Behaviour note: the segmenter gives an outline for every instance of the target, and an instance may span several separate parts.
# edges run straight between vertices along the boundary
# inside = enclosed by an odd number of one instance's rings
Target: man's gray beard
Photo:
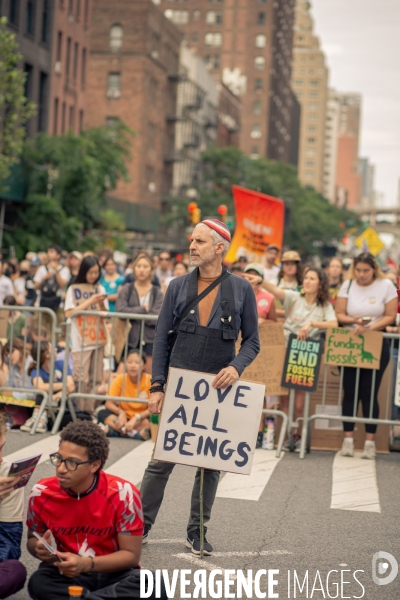
[[[210,263],[214,260],[215,256],[215,252],[214,254],[212,250],[210,250],[210,253],[202,258],[198,256],[194,257],[199,261],[195,264],[192,262],[192,258],[190,255],[190,266],[194,266],[198,267],[203,266]]]

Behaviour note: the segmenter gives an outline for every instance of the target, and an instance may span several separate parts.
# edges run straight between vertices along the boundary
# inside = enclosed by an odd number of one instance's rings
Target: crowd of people
[[[0,366],[0,385],[10,388],[24,388],[28,392],[14,391],[13,396],[35,399],[36,405],[31,416],[26,408],[14,409],[13,425],[30,432],[45,392],[49,391],[50,369],[53,368],[52,401],[57,408],[66,373],[68,393],[78,392],[84,394],[149,398],[150,380],[156,324],[154,320],[145,321],[142,340],[140,322],[131,320],[125,346],[116,359],[112,341],[107,345],[84,345],[76,319],[72,319],[68,369],[64,370],[65,340],[62,324],[77,311],[94,310],[110,313],[159,315],[166,290],[173,279],[190,272],[189,261],[179,255],[173,259],[170,252],[161,251],[156,255],[141,251],[124,265],[117,264],[111,251],[104,250],[97,257],[94,253],[64,252],[55,244],[44,252],[28,253],[24,260],[9,259],[1,261],[0,292],[0,305],[10,307]],[[333,257],[318,267],[303,261],[297,250],[285,250],[281,255],[281,249],[272,244],[267,247],[261,263],[252,263],[241,255],[233,265],[227,265],[233,274],[249,280],[255,293],[260,324],[264,321],[283,321],[285,340],[293,333],[302,339],[319,337],[329,327],[338,325],[353,328],[359,335],[368,329],[398,333],[397,312],[397,275],[392,267],[384,273],[373,255],[363,252],[351,261]],[[149,438],[149,421],[143,404],[107,402],[83,396],[73,399],[79,413],[95,414],[109,436],[130,436],[140,440]],[[351,416],[354,408],[355,369],[345,368],[343,382],[343,415]],[[366,417],[370,412],[371,369],[362,369],[359,382],[360,399]],[[376,375],[372,414],[376,418],[380,412],[377,397],[381,380],[389,359],[389,340],[384,340],[381,365]],[[55,349],[50,344],[53,322],[46,312],[31,314],[21,307],[49,307],[56,315],[57,331]],[[342,454],[354,455],[353,423],[345,423]],[[374,439],[377,425],[366,425],[365,456],[375,456]],[[83,302],[75,304],[73,292],[74,286],[85,284],[92,291]],[[288,397],[267,397],[266,406],[288,410]],[[297,391],[295,402],[295,420],[303,415],[304,393]],[[49,424],[48,414],[45,410],[37,425],[36,433],[47,432]],[[301,436],[294,429],[294,449],[299,452]],[[398,417],[397,407],[393,405],[393,419]],[[257,445],[262,443],[262,422]],[[399,345],[395,343],[393,354],[397,356]],[[293,449],[286,441],[284,450]],[[49,361],[54,352],[54,362]]]
[[[367,331],[399,332],[397,318],[397,281],[385,275],[374,255],[363,251],[345,266],[338,256],[319,266],[303,261],[297,250],[284,250],[270,244],[261,263],[250,262],[242,255],[232,266],[222,263],[230,242],[230,232],[223,223],[210,218],[195,228],[190,248],[190,263],[163,250],[155,257],[141,251],[127,265],[118,265],[109,252],[65,255],[58,246],[50,246],[46,253],[28,254],[24,261],[3,261],[0,282],[0,305],[7,307],[0,364],[0,389],[16,398],[29,399],[35,404],[31,414],[9,412],[9,406],[3,404],[0,409],[0,597],[5,598],[23,588],[28,573],[20,561],[23,514],[23,490],[18,488],[19,478],[7,477],[9,466],[2,457],[7,428],[15,426],[30,432],[46,394],[53,394],[37,425],[36,432],[47,432],[50,407],[57,408],[63,390],[73,395],[80,419],[62,427],[59,450],[49,457],[57,475],[40,481],[33,488],[27,507],[28,552],[42,562],[28,582],[29,595],[34,599],[51,600],[68,597],[68,583],[80,586],[88,598],[140,598],[139,565],[142,543],[146,543],[162,502],[164,490],[174,464],[151,460],[145,472],[140,493],[133,484],[102,471],[109,452],[109,437],[123,437],[141,441],[149,439],[151,415],[161,412],[168,366],[216,374],[212,384],[217,390],[232,385],[261,350],[257,324],[281,322],[286,343],[292,333],[302,340],[321,337],[329,327],[343,326],[362,336]],[[379,418],[378,390],[390,358],[389,341],[385,340],[372,394],[372,369],[361,369],[357,384],[354,368],[343,368],[343,416],[353,416],[355,385],[359,385],[359,399],[365,417]],[[197,471],[193,490],[186,545],[195,554],[200,554],[200,518],[199,497],[200,475]],[[115,330],[109,319],[123,315],[127,323],[131,314],[153,316],[142,325],[133,319],[125,329],[125,341],[118,354],[110,331]],[[219,479],[219,471],[204,469],[204,522],[209,521]],[[95,310],[96,339],[85,343],[85,328],[79,325],[78,316]],[[345,422],[342,456],[354,457],[354,423]],[[374,459],[376,425],[367,424],[363,458]],[[265,398],[266,406],[288,411],[287,396]],[[305,394],[296,390],[294,421],[302,416]],[[204,554],[212,555],[213,547],[204,536]],[[170,331],[178,332],[171,352],[168,348]],[[57,549],[55,554],[48,550],[52,532]],[[71,337],[65,336],[64,321],[71,323]],[[295,451],[300,447],[300,435],[294,431]],[[237,355],[234,347],[240,333],[242,342]],[[32,307],[44,307],[52,312],[34,311]]]

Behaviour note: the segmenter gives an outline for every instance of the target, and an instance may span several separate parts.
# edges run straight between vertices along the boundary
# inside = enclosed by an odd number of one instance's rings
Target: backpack
[[[61,290],[56,278],[55,274],[54,274],[43,282],[40,287],[41,296],[40,297],[40,306],[48,308],[54,310],[58,309],[61,303]],[[47,266],[46,269],[48,271]]]

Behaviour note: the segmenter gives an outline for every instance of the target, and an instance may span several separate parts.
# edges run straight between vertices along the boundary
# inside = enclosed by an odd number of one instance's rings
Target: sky
[[[356,92],[362,95],[361,131],[359,157],[368,157],[376,167],[375,188],[378,192],[383,192],[385,206],[394,206],[397,202],[400,172],[400,0],[311,0],[311,11],[315,24],[314,32],[319,36],[326,55],[330,73],[329,84],[340,92]]]

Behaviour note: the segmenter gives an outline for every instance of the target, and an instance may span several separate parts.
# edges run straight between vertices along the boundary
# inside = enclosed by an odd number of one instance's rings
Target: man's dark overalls
[[[235,356],[236,329],[235,324],[235,308],[231,276],[221,282],[221,304],[222,310],[221,329],[206,327],[197,325],[197,307],[191,310],[189,314],[180,324],[176,341],[171,355],[170,366],[190,370],[216,374],[222,369],[228,366]],[[141,487],[142,500],[145,524],[150,528],[154,523],[163,499],[164,492],[169,476],[176,464],[171,463],[151,461],[146,469]],[[207,523],[210,519],[219,480],[220,471],[204,469],[204,490],[203,494],[204,516],[204,522]],[[190,515],[187,529],[188,535],[200,529],[200,469],[197,469],[192,494]],[[198,269],[196,268],[190,275],[188,287],[187,304],[198,295]]]

